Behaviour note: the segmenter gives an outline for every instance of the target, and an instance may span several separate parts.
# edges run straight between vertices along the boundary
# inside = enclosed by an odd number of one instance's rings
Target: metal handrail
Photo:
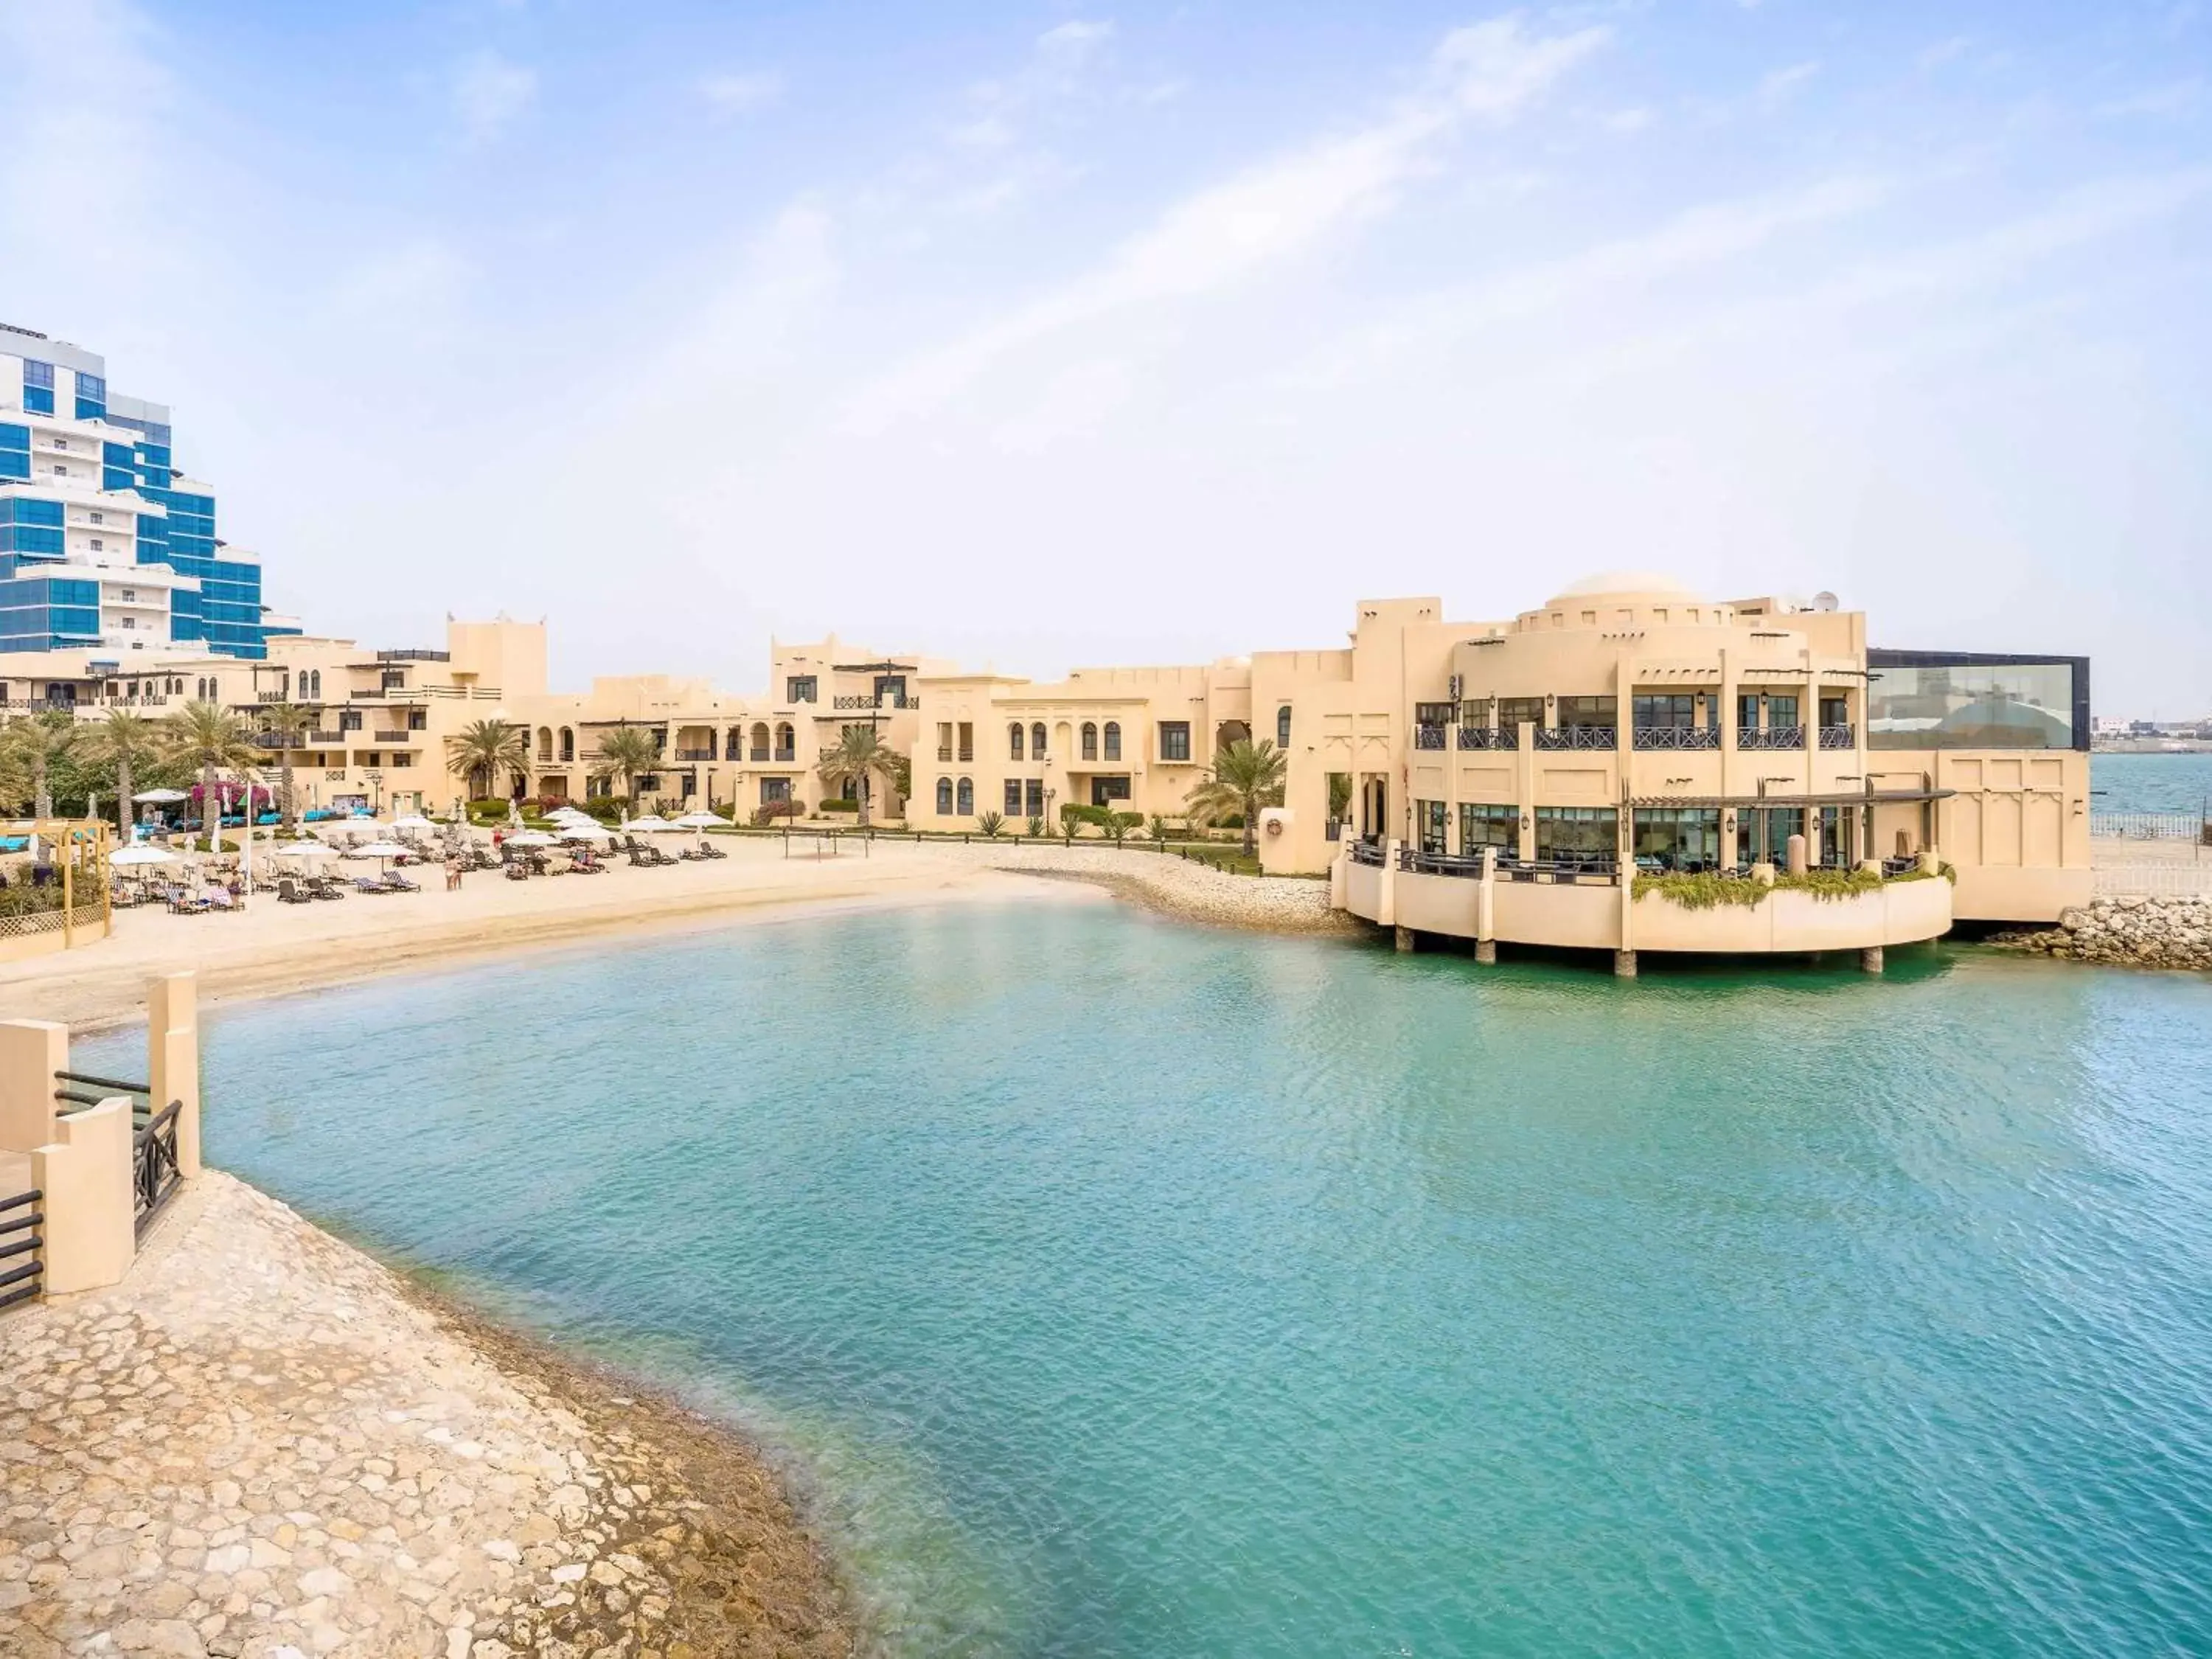
[[[1618,748],[1618,728],[1611,726],[1571,726],[1535,729],[1535,747],[1540,750],[1613,750]]]
[[[1445,728],[1439,725],[1420,725],[1414,728],[1414,746],[1417,750],[1440,750],[1445,748]]]
[[[1639,727],[1633,730],[1633,748],[1641,750],[1687,750],[1718,749],[1721,745],[1719,730],[1714,726]]]
[[[1764,729],[1745,726],[1738,729],[1738,748],[1745,750],[1787,750],[1802,749],[1805,746],[1804,730],[1802,726],[1775,727]]]
[[[1382,867],[1384,861],[1383,849],[1371,842],[1355,842],[1350,850],[1350,857],[1352,862],[1372,867]]]
[[[1511,727],[1491,728],[1463,725],[1458,728],[1458,747],[1462,750],[1517,750],[1517,729]]]
[[[1819,746],[1823,750],[1847,750],[1856,747],[1856,728],[1850,724],[1824,726],[1819,728]]]

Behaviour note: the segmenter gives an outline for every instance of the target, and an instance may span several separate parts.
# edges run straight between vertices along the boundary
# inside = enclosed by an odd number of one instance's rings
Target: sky
[[[1596,569],[1662,568],[1715,598],[1834,591],[1883,646],[2092,654],[2099,713],[2198,714],[2212,697],[2212,0],[1630,0],[1508,9],[1431,3],[707,3],[680,0],[449,0],[355,4],[0,0],[0,57],[12,66],[0,162],[0,317],[106,354],[112,387],[175,407],[180,462],[216,489],[226,538],[264,557],[270,599],[321,630],[382,646],[439,643],[446,613],[548,619],[556,685],[622,672],[710,674],[734,690],[763,684],[769,639],[841,638],[1021,674],[1340,644],[1359,598],[1437,593],[1453,618],[1505,619]]]

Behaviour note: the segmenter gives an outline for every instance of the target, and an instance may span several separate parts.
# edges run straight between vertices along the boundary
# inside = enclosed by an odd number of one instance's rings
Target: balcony
[[[773,759],[775,763],[792,763],[795,762],[795,749],[789,747],[777,748],[774,752]]]
[[[1441,750],[1446,747],[1445,729],[1442,725],[1420,725],[1414,728],[1414,748],[1418,750]]]
[[[716,750],[711,746],[704,748],[679,749],[675,751],[675,758],[679,762],[710,762],[717,758]]]
[[[343,746],[346,739],[344,732],[331,731],[316,731],[305,733],[302,739],[304,744],[311,746]]]
[[[374,740],[382,744],[403,744],[410,740],[412,734],[408,729],[379,729],[374,732]]]
[[[887,708],[896,709],[915,708],[920,707],[919,699],[902,694],[887,693],[880,697],[865,695],[836,696],[833,700],[833,708],[838,710],[870,710]]]
[[[1517,729],[1511,727],[1491,728],[1463,725],[1458,728],[1457,747],[1465,750],[1512,750],[1517,749]]]
[[[1721,747],[1719,730],[1712,726],[1690,726],[1680,727],[1654,726],[1636,728],[1633,732],[1633,747],[1638,750],[1717,750]]]
[[[1775,727],[1762,729],[1746,726],[1738,729],[1738,746],[1740,750],[1802,750],[1805,746],[1805,732],[1802,726]]]
[[[1618,728],[1611,726],[1572,726],[1536,729],[1534,747],[1546,750],[1613,750],[1618,748]]]
[[[1854,726],[1848,724],[1823,726],[1819,730],[1819,747],[1825,750],[1850,750],[1856,746],[1856,731]]]
[[[940,745],[937,751],[937,758],[939,763],[950,763],[953,758],[953,750],[948,745]]]

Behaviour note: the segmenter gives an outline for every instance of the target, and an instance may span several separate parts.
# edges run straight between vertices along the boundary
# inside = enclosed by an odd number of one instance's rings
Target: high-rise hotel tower
[[[136,650],[191,650],[256,660],[266,656],[260,563],[225,547],[217,538],[215,497],[175,468],[170,412],[167,406],[110,392],[101,356],[31,331],[0,324],[0,653],[94,648],[108,658]]]

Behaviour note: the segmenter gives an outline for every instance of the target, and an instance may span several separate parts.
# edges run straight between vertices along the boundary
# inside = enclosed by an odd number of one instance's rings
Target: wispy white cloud
[[[2204,107],[2208,87],[2204,78],[2193,76],[2148,89],[2100,106],[2098,114],[2111,118],[2167,118],[2191,117]]]
[[[1405,185],[1429,166],[1437,144],[1466,124],[1510,122],[1541,98],[1561,76],[1610,39],[1602,27],[1552,35],[1533,33],[1516,16],[1453,31],[1431,54],[1419,90],[1375,120],[1246,170],[1184,198],[1112,252],[1099,268],[909,363],[864,390],[849,409],[850,425],[860,431],[878,430],[951,398],[997,360],[1033,342],[1131,307],[1217,293],[1309,250],[1325,237],[1388,208]]]
[[[1920,52],[1915,60],[1917,68],[1923,73],[1930,73],[1964,57],[1974,46],[1972,38],[1964,35],[1955,35],[1932,43]]]
[[[727,118],[749,114],[773,106],[782,100],[784,87],[781,76],[768,71],[722,71],[706,75],[698,82],[700,94],[716,115]]]
[[[538,89],[538,77],[534,69],[515,63],[489,49],[470,55],[455,66],[449,82],[451,106],[465,138],[474,144],[494,141],[532,105]]]

